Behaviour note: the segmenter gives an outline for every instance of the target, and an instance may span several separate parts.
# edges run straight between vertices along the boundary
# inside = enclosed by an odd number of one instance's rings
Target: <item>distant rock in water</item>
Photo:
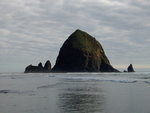
[[[26,67],[24,74],[25,73],[44,73],[52,71],[51,70],[51,64],[49,60],[45,63],[45,64],[44,68],[41,62],[37,65],[39,66],[33,66],[32,64]]]
[[[31,64],[28,66],[27,66],[24,73],[36,73],[43,72],[43,68],[42,68],[38,65],[39,66],[34,66]]]
[[[39,66],[37,66],[39,71],[43,71],[43,66],[41,62],[37,65]]]
[[[46,72],[50,72],[51,70],[51,64],[49,60],[45,63],[44,69]]]
[[[130,64],[127,69],[128,72],[135,72],[133,67],[132,64]]]
[[[123,72],[127,72],[125,69]]]
[[[71,34],[67,40],[64,43],[60,50],[59,54],[57,58],[56,63],[52,70],[54,72],[119,72],[119,71],[112,67],[101,45],[96,39],[85,32],[80,30],[76,30],[73,34]]]

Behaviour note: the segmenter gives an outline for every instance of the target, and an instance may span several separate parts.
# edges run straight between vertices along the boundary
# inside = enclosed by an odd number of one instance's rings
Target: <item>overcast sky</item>
[[[118,68],[129,65],[131,63],[137,68],[141,67],[146,68],[150,68],[150,0],[0,0],[0,72],[23,72],[25,67],[30,64],[36,65],[40,62],[45,63],[49,59],[54,66],[54,64],[60,48],[69,35],[77,29],[83,30],[87,32],[96,38],[102,45],[104,49],[107,56],[114,67]]]

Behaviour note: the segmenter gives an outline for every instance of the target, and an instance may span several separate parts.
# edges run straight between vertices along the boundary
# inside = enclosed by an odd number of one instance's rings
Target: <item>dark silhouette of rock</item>
[[[51,64],[49,60],[48,60],[45,64],[44,68],[41,62],[37,65],[39,66],[33,66],[32,64],[26,67],[24,74],[25,73],[46,73],[51,71]]]
[[[59,54],[57,58],[56,63],[52,70],[54,72],[119,72],[119,71],[113,68],[110,63],[101,45],[96,39],[85,32],[80,30],[76,30],[73,34],[71,34],[67,40],[64,43],[60,50]]]
[[[135,72],[133,67],[132,64],[130,64],[127,69],[129,73],[130,72]]]
[[[40,68],[43,68],[43,66],[41,62],[38,64],[39,69]]]
[[[41,72],[41,70],[42,68],[37,66],[33,66],[31,63],[31,65],[27,66],[24,73],[36,73]]]
[[[44,67],[44,71],[50,72],[51,70],[51,64],[49,60],[45,63]]]
[[[37,67],[37,72],[44,72],[44,69],[42,63],[40,62]]]
[[[123,72],[127,72],[125,69]]]

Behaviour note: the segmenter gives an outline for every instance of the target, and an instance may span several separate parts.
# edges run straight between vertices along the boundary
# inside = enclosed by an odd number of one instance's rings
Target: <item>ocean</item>
[[[0,113],[150,113],[150,72],[136,72],[134,73],[44,73],[46,74],[40,73],[32,73],[28,74],[20,73],[0,73]]]

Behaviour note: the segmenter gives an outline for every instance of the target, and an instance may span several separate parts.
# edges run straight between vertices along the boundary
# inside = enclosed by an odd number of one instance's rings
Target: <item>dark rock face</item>
[[[40,68],[43,68],[43,66],[41,62],[38,64],[39,69]]]
[[[51,64],[49,60],[45,63],[45,64],[44,68],[41,62],[37,65],[39,66],[32,66],[32,64],[26,67],[24,74],[25,73],[44,73],[52,71],[51,70]]]
[[[36,73],[43,72],[43,68],[39,66],[33,66],[32,64],[28,66],[27,66],[24,73]]]
[[[45,63],[44,69],[45,71],[50,72],[51,70],[51,64],[49,60]]]
[[[128,72],[135,72],[133,67],[132,64],[130,64],[127,69]]]
[[[80,30],[76,30],[64,43],[60,50],[59,54],[57,58],[56,63],[53,69],[51,70],[54,72],[118,72],[118,70],[114,69],[111,65],[107,57],[106,56],[104,51],[101,45],[96,39],[85,32]]]
[[[125,69],[123,72],[127,72]]]

